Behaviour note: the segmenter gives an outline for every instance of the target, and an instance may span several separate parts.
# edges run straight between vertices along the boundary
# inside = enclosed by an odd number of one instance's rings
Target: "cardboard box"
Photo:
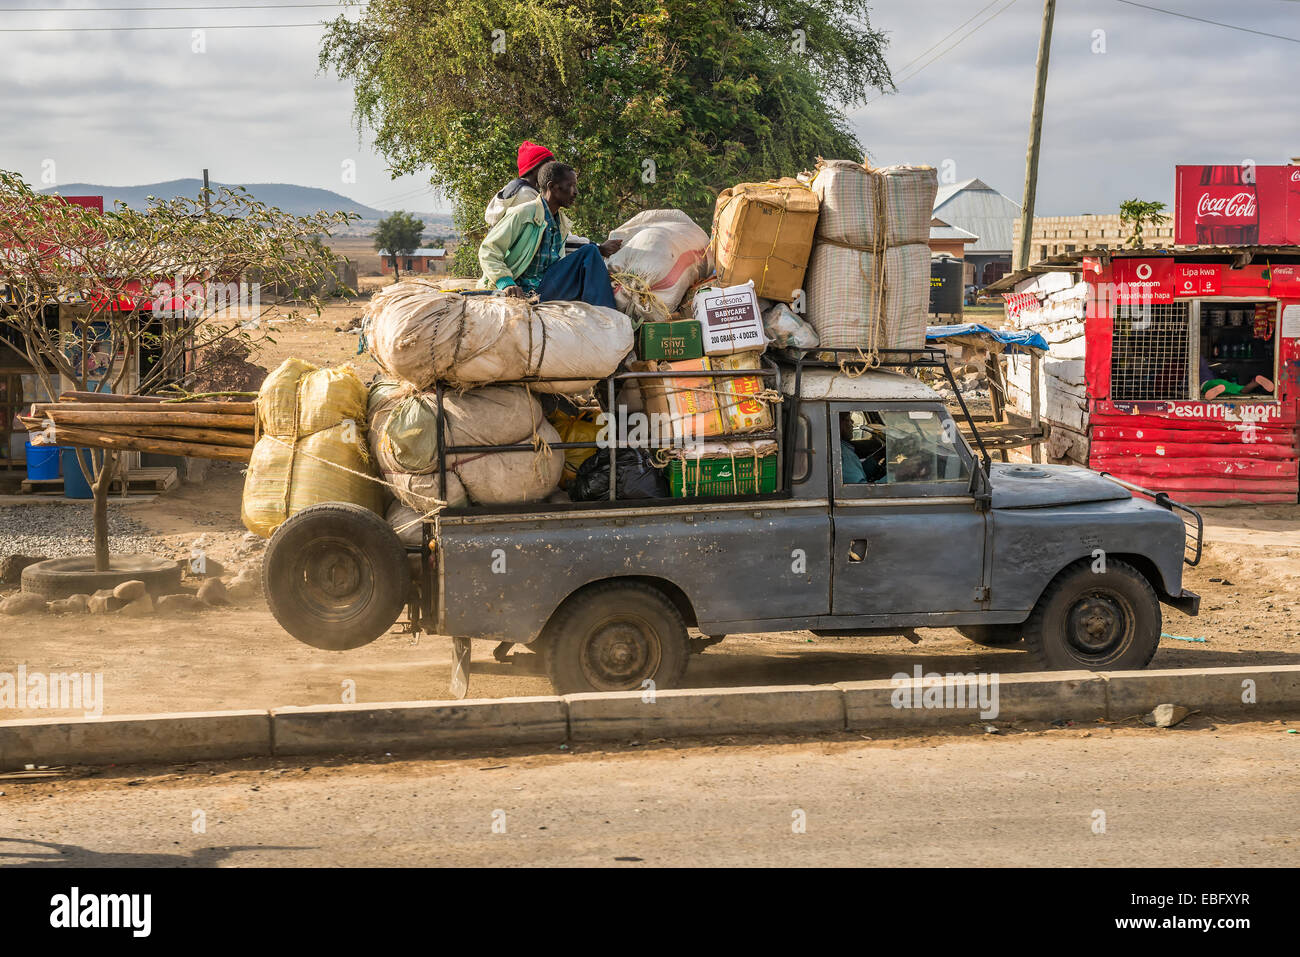
[[[664,379],[639,379],[646,414],[652,415],[649,432],[661,441],[702,439],[715,436],[771,429],[773,419],[769,403],[752,397],[767,387],[760,376],[734,376],[714,378],[690,376],[690,372],[760,369],[760,361],[757,352],[730,356],[677,361],[636,362],[631,365],[632,371],[658,371],[680,373]]]
[[[698,359],[705,356],[701,323],[695,319],[672,321],[642,323],[639,333],[639,358],[643,360],[679,360]]]
[[[649,378],[639,380],[645,413],[652,417],[651,434],[662,442],[683,439],[687,440],[719,435],[722,431],[722,421],[712,379],[691,377],[687,373],[709,370],[708,360],[703,358],[689,360],[634,362],[629,367],[634,371],[655,371],[681,373],[670,378],[659,379]]]
[[[694,315],[703,333],[703,353],[710,356],[725,355],[742,352],[761,351],[766,347],[766,340],[756,295],[752,282],[721,289],[713,288],[702,289],[695,294],[693,305]]]
[[[722,435],[767,430],[773,428],[773,418],[770,403],[753,397],[772,385],[759,376],[738,376],[714,379],[723,395],[719,397],[722,423]],[[757,370],[761,368],[760,353],[750,352],[708,359],[711,368],[718,371],[731,370]]]
[[[765,183],[743,183],[721,192],[716,203],[713,227],[714,252],[719,280],[728,287],[753,280],[757,296],[788,303],[802,286],[804,274],[811,251],[818,218],[819,202],[809,187],[789,177]]]

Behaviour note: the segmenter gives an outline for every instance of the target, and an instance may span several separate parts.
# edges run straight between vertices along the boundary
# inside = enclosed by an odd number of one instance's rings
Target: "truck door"
[[[986,513],[979,510],[969,487],[974,459],[947,411],[933,402],[838,402],[829,404],[829,444],[832,466],[830,480],[833,515],[832,614],[838,616],[914,615],[973,611],[986,607],[985,570]]]

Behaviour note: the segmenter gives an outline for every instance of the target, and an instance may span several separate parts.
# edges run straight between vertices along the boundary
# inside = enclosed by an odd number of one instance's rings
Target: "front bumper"
[[[1200,596],[1193,592],[1183,589],[1179,595],[1162,598],[1163,602],[1190,616],[1196,616],[1199,610]]]

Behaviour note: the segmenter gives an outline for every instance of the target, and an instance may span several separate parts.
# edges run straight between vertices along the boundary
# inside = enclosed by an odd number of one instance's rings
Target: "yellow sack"
[[[571,416],[558,410],[549,415],[549,420],[559,434],[561,442],[595,442],[601,428],[589,415]],[[565,461],[560,486],[567,487],[568,483],[575,478],[578,468],[597,450],[584,448],[564,449]]]
[[[363,476],[378,477],[368,453],[366,434],[366,388],[351,368],[321,369],[299,359],[288,359],[269,375],[260,390],[257,406],[261,434],[252,453],[242,499],[242,520],[248,529],[266,538],[293,513],[309,506],[326,502],[348,502],[361,505],[382,515],[386,497],[383,486]]]

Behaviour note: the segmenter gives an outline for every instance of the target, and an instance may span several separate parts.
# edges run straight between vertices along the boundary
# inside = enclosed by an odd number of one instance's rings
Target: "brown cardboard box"
[[[743,183],[721,192],[716,202],[713,229],[714,252],[718,277],[723,286],[734,286],[753,280],[758,297],[787,302],[792,301],[795,291],[801,288],[816,229],[819,207],[817,198],[810,188],[795,179],[789,177],[765,183]]]
[[[722,377],[714,380],[725,395],[719,397],[723,434],[732,434],[771,429],[774,423],[770,403],[753,397],[772,385],[759,376]],[[712,357],[708,360],[715,371],[761,369],[760,353],[754,352]]]
[[[752,397],[768,386],[760,376],[736,376],[710,379],[683,375],[665,379],[640,379],[645,412],[658,417],[651,420],[650,427],[661,441],[676,439],[699,439],[715,436],[770,429],[773,422],[770,404]],[[669,371],[685,373],[713,370],[758,370],[760,366],[759,353],[742,353],[730,356],[668,362],[640,362],[631,364],[632,371]]]

